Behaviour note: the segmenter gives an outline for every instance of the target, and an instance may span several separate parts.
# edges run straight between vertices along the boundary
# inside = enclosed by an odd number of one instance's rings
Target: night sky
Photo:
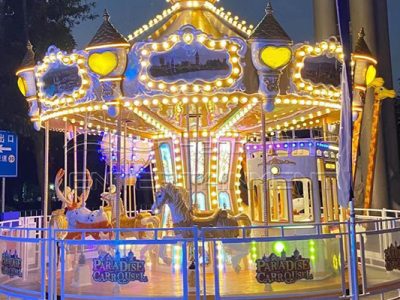
[[[101,16],[106,7],[111,15],[111,21],[121,33],[126,36],[137,28],[145,23],[168,6],[165,0],[97,0],[95,12]],[[275,16],[288,33],[295,43],[306,41],[314,42],[313,33],[313,29],[312,0],[271,0]],[[267,0],[220,0],[220,5],[250,23],[256,25],[263,16]],[[400,49],[400,28],[398,21],[400,18],[400,0],[388,0],[389,19],[392,59],[394,78],[395,83],[400,76],[400,61],[399,57]],[[98,18],[94,21],[84,22],[74,28],[73,32],[79,49],[82,49],[90,40],[102,22],[102,18]]]

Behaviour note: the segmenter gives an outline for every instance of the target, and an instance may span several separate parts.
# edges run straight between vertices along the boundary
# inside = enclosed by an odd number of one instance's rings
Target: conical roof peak
[[[356,54],[360,55],[364,55],[372,57],[373,56],[367,44],[364,39],[365,35],[364,27],[362,27],[358,34],[358,38],[355,45],[354,52]]]
[[[30,41],[28,39],[26,47],[27,49],[27,50],[21,63],[20,68],[21,69],[25,68],[34,67],[35,65],[35,54],[33,50],[33,47]]]
[[[102,24],[97,31],[90,42],[87,46],[86,49],[94,47],[109,45],[114,44],[124,44],[129,45],[128,41],[126,40],[110,22],[110,16],[105,8],[103,18],[104,19]]]
[[[266,8],[266,14],[264,17],[256,27],[253,32],[250,36],[249,39],[277,40],[291,42],[291,39],[279,23],[275,18],[273,14],[273,10],[272,6],[270,2],[268,2]]]

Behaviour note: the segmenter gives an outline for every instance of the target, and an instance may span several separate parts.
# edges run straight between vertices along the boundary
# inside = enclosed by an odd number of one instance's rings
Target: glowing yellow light
[[[276,253],[280,254],[283,250],[284,252],[285,246],[286,245],[282,242],[276,242],[274,245],[274,249]]]
[[[117,61],[117,57],[113,52],[107,51],[106,52],[100,53],[94,53],[89,56],[88,63],[89,66],[92,71],[100,75],[105,76],[109,74],[116,68],[118,63]]]
[[[289,48],[285,47],[279,47],[269,46],[265,48],[264,48],[261,53],[261,59],[264,64],[272,69],[277,69],[282,67],[286,65],[290,62],[292,54],[291,50]]]
[[[191,44],[193,40],[194,39],[193,34],[189,33],[185,33],[183,36],[183,40],[188,44]]]
[[[371,65],[367,69],[365,78],[366,82],[367,87],[368,86],[375,80],[376,76],[376,70],[375,66]]]
[[[26,82],[24,78],[20,77],[19,77],[17,81],[17,84],[20,91],[23,96],[26,96],[27,90],[28,90]]]

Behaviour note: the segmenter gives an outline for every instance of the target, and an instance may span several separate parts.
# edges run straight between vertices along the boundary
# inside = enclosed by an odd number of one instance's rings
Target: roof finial
[[[360,32],[358,34],[359,39],[360,38],[364,38],[365,36],[365,32],[364,27],[361,27]]]
[[[33,49],[33,45],[31,44],[30,40],[27,40],[26,48],[29,50],[32,50]]]
[[[108,22],[110,18],[109,13],[108,15],[107,9],[104,9],[103,17],[104,21],[107,21]]]
[[[265,10],[268,15],[271,15],[273,12],[273,10],[271,2],[268,2],[267,5],[266,10]]]

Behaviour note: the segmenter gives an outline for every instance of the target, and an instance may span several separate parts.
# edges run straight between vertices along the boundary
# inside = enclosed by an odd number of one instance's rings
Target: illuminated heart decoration
[[[26,96],[27,90],[27,85],[25,80],[23,79],[25,78],[19,77],[17,81],[17,84],[19,89],[23,96]]]
[[[261,59],[263,63],[267,66],[272,69],[277,69],[286,65],[290,62],[292,54],[292,53],[290,49],[286,47],[282,47],[268,46],[263,49],[261,53]]]
[[[372,65],[370,65],[367,70],[366,72],[366,76],[365,81],[366,79],[366,85],[368,86],[375,80],[377,71],[376,72],[376,68]]]
[[[106,51],[108,52],[98,53],[94,53],[89,56],[88,63],[91,70],[96,73],[100,75],[105,76],[109,74],[116,68],[118,63],[116,54],[112,53],[114,52]]]

